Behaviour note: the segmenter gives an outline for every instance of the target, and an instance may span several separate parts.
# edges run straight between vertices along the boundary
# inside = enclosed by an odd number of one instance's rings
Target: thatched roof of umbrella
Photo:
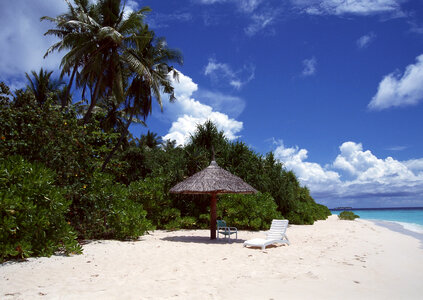
[[[213,160],[210,165],[210,166],[179,183],[169,190],[172,193],[197,194],[210,194],[215,193],[219,194],[228,193],[236,193],[247,194],[258,193],[255,189],[238,177],[223,169]]]
[[[169,190],[171,193],[192,194],[211,194],[210,223],[210,229],[211,239],[216,239],[216,223],[217,215],[216,210],[217,194],[231,193],[248,194],[258,193],[255,189],[238,177],[219,167],[213,159],[210,166],[179,183]]]

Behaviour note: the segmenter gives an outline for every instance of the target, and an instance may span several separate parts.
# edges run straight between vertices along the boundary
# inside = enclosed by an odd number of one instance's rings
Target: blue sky
[[[165,0],[136,1],[127,1],[127,11],[149,5],[153,11],[147,16],[147,21],[158,36],[165,36],[170,47],[180,49],[184,56],[184,66],[176,66],[181,73],[179,82],[174,82],[178,100],[173,104],[165,103],[163,114],[157,107],[147,122],[150,130],[183,144],[196,125],[210,118],[233,140],[240,139],[257,152],[264,154],[272,150],[286,167],[297,174],[302,184],[307,185],[316,201],[332,207],[339,206],[370,207],[423,206],[423,1],[391,0],[290,0]],[[54,0],[18,1],[0,3],[0,44],[0,78],[13,87],[25,86],[24,73],[44,67],[57,71],[61,55],[54,55],[43,61],[42,56],[54,40],[42,36],[50,24],[38,22],[41,15],[55,16],[65,11],[65,2]],[[133,127],[134,135],[144,133],[147,129]]]

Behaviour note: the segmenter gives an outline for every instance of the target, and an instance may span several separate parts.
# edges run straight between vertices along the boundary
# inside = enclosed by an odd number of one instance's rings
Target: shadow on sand
[[[223,245],[227,244],[231,244],[235,243],[240,244],[244,243],[245,240],[241,239],[236,239],[238,240],[232,239],[219,239],[211,240],[210,237],[200,236],[174,236],[172,237],[167,237],[161,238],[161,240],[174,242],[193,243],[214,244],[219,244]]]

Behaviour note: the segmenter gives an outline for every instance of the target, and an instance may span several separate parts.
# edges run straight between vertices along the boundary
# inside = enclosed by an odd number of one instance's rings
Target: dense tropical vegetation
[[[355,220],[357,218],[361,218],[358,215],[351,211],[342,211],[338,216],[339,219],[342,220]]]
[[[177,147],[173,141],[163,141],[154,133],[150,131],[138,138],[131,135],[128,128],[132,122],[145,123],[155,101],[161,106],[164,93],[174,100],[172,81],[178,74],[170,64],[183,62],[180,53],[169,48],[163,38],[157,38],[143,21],[148,7],[126,15],[120,0],[100,0],[93,4],[87,0],[74,0],[67,13],[54,18],[43,17],[55,25],[47,33],[59,37],[59,41],[48,50],[46,56],[53,51],[67,51],[63,57],[60,78],[54,78],[52,71],[42,70],[27,75],[28,87],[12,92],[5,83],[0,84],[0,260],[53,254],[58,251],[66,253],[78,253],[82,250],[77,241],[81,239],[113,238],[122,240],[134,239],[152,229],[209,228],[209,196],[193,195],[173,195],[168,192],[173,185],[209,165],[213,146],[217,163],[225,169],[240,177],[262,193],[255,195],[226,195],[219,197],[218,216],[239,229],[266,229],[273,218],[288,218],[292,224],[311,224],[316,220],[326,218],[330,213],[326,207],[315,203],[306,187],[300,185],[294,173],[285,169],[271,152],[264,156],[253,151],[241,141],[230,142],[211,121],[199,126],[187,145]],[[82,97],[75,99],[70,91],[73,85]]]

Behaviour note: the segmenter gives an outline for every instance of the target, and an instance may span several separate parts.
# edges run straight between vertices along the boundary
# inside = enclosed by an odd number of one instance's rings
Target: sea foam
[[[423,234],[423,226],[419,224],[414,223],[398,222],[393,222],[399,224],[404,228],[404,229],[421,234]]]

